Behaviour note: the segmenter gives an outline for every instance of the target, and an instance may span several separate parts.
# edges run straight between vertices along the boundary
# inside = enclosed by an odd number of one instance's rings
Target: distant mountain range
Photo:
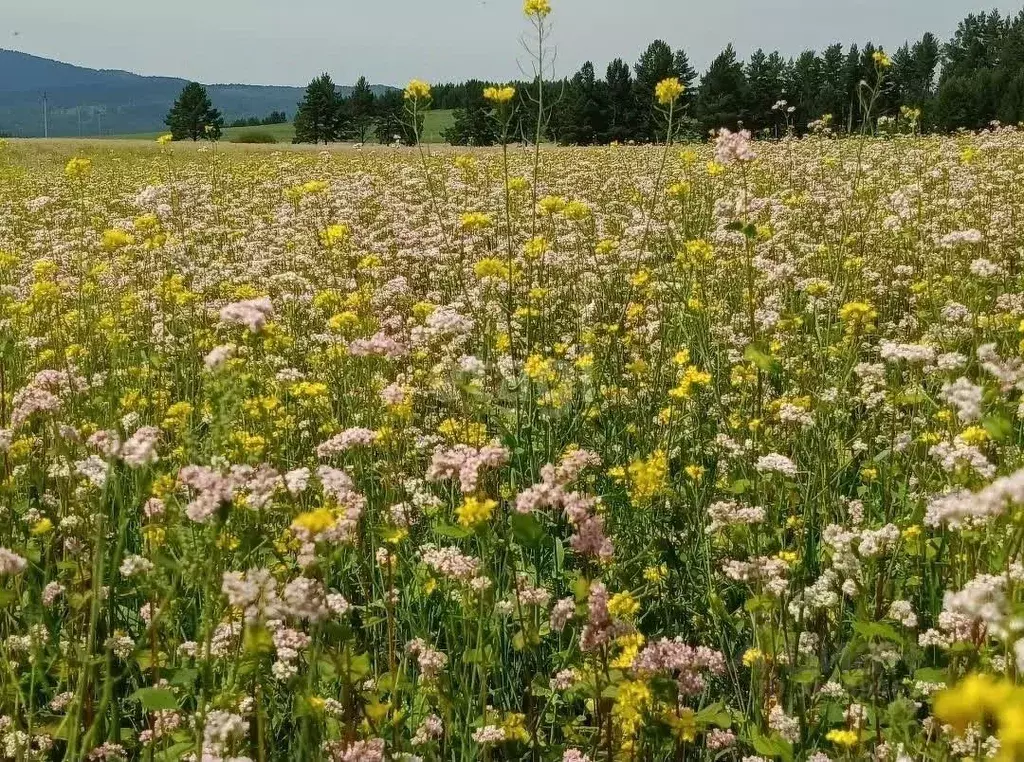
[[[144,76],[124,71],[89,69],[12,50],[0,49],[0,133],[23,137],[43,136],[43,106],[45,94],[48,129],[50,137],[88,136],[154,132],[165,129],[164,118],[187,80],[170,77]],[[305,88],[235,84],[215,84],[206,86],[214,105],[221,111],[227,123],[240,118],[263,117],[274,111],[285,111],[291,120]],[[372,89],[379,94],[393,88],[375,84]],[[350,93],[351,87],[339,87],[341,94]]]

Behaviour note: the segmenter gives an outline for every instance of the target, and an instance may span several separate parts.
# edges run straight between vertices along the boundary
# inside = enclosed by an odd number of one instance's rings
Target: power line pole
[[[43,116],[44,138],[48,138],[48,106],[47,93],[43,91]]]

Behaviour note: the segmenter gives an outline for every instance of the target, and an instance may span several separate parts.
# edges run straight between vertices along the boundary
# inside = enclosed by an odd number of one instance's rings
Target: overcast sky
[[[518,39],[527,26],[521,14],[521,0],[129,0],[0,0],[0,46],[87,66],[183,77],[210,83],[233,82],[302,85],[325,69],[340,83],[351,83],[362,73],[373,83],[404,84],[411,76],[440,82],[474,77],[495,80],[517,78],[523,54]],[[661,37],[675,48],[684,47],[698,71],[729,41],[745,56],[758,47],[794,55],[806,48],[821,48],[830,43],[872,40],[890,49],[929,30],[946,40],[966,13],[994,8],[1016,13],[1022,1],[931,0],[552,0],[553,40],[558,49],[557,74],[570,75],[585,59],[593,60],[600,73],[614,56],[632,63],[650,40]]]

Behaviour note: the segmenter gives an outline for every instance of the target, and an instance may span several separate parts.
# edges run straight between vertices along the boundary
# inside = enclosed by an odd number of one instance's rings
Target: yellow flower
[[[657,450],[647,459],[637,459],[628,466],[628,473],[630,484],[630,497],[635,502],[647,502],[668,489],[668,471],[667,454],[662,450]]]
[[[652,583],[658,583],[667,578],[668,574],[667,564],[660,564],[662,565],[650,566],[644,569],[643,574],[645,581]]]
[[[621,648],[620,653],[614,658],[610,664],[613,668],[620,669],[627,669],[631,668],[638,654],[640,649],[645,644],[645,639],[643,635],[639,633],[632,633],[620,637],[615,640],[615,644]]]
[[[292,525],[293,529],[298,528],[303,530],[310,535],[315,536],[333,527],[335,523],[335,517],[332,511],[322,508],[314,511],[302,513],[293,520]]]
[[[696,481],[700,481],[705,473],[705,468],[702,466],[694,464],[690,464],[685,467],[684,471],[691,480]]]
[[[553,367],[553,363],[551,359],[547,359],[537,354],[533,354],[528,357],[524,365],[524,372],[527,377],[536,382],[554,382],[557,378],[557,374]]]
[[[536,17],[542,19],[551,13],[551,8],[549,0],[525,0],[523,8],[524,14],[529,17]]]
[[[474,264],[474,272],[477,278],[483,279],[489,277],[508,278],[509,270],[505,262],[500,259],[493,257],[489,257],[479,261]]]
[[[82,179],[89,174],[92,164],[91,160],[87,158],[78,157],[70,159],[65,168],[66,176],[72,179]]]
[[[415,102],[428,100],[431,96],[431,89],[429,84],[423,81],[416,79],[411,79],[404,91],[404,96],[406,100],[410,100]]]
[[[48,518],[42,518],[35,523],[31,528],[31,534],[35,536],[41,536],[47,534],[53,530],[53,522]]]
[[[489,87],[485,88],[483,95],[485,99],[495,104],[505,104],[511,101],[514,97],[516,92],[515,88],[511,86],[505,87]]]
[[[136,241],[132,235],[121,229],[114,228],[105,230],[102,235],[101,245],[104,250],[110,252],[132,244]]]
[[[543,214],[552,215],[563,211],[568,203],[565,198],[559,196],[549,195],[542,198],[538,201],[538,211]]]
[[[156,141],[160,145],[165,145],[173,141],[173,134],[167,133],[159,136]]]
[[[655,92],[656,100],[661,104],[667,106],[675,102],[686,88],[682,85],[677,77],[670,77],[662,80],[656,85]]]
[[[873,61],[879,68],[886,69],[892,66],[892,59],[883,51],[880,50],[873,53]]]
[[[462,504],[456,510],[459,525],[468,528],[489,521],[497,505],[496,501],[486,498],[481,499],[474,496],[467,496]]]
[[[980,445],[989,440],[989,436],[986,430],[979,426],[972,426],[965,429],[959,436],[966,444],[975,446]]]
[[[482,230],[492,225],[492,217],[486,213],[476,212],[466,212],[461,217],[461,222],[462,228],[468,232],[473,232]]]
[[[853,332],[861,329],[869,331],[873,329],[874,321],[877,317],[877,312],[871,304],[866,302],[848,302],[841,307],[839,311],[839,316],[842,321],[847,324],[847,330]]]
[[[997,680],[989,675],[971,674],[954,687],[945,689],[936,695],[933,706],[933,714],[942,721],[952,726],[958,732],[963,732],[969,724],[983,720],[987,715],[1001,709],[1010,699],[1015,691],[1013,685],[1005,681]]]
[[[321,234],[321,240],[324,245],[329,248],[344,242],[348,238],[350,231],[347,225],[341,224],[334,224],[328,226]]]
[[[748,667],[751,667],[756,664],[764,661],[764,654],[760,649],[754,648],[750,648],[743,654],[742,659],[743,664]]]
[[[640,604],[629,592],[615,593],[610,599],[608,603],[608,611],[614,617],[621,619],[630,619],[638,613],[640,609]]]
[[[534,260],[538,259],[549,249],[549,243],[545,238],[538,236],[527,241],[524,247],[524,255],[527,259]]]
[[[630,736],[642,725],[643,714],[650,705],[652,698],[652,694],[647,684],[640,680],[625,680],[620,684],[613,710],[613,714],[620,725],[623,735]]]
[[[857,732],[850,730],[840,730],[837,729],[829,731],[826,735],[826,739],[836,745],[846,748],[851,748],[857,745],[859,741],[859,737]]]

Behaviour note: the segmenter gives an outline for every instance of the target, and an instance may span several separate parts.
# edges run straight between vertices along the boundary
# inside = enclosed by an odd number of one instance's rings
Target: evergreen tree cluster
[[[547,125],[547,137],[560,143],[584,145],[617,142],[651,142],[665,139],[666,120],[653,95],[657,82],[675,76],[687,87],[677,106],[677,136],[700,138],[721,127],[743,127],[763,136],[779,137],[790,131],[800,134],[827,114],[833,129],[843,133],[873,128],[878,117],[898,118],[903,108],[917,110],[916,127],[933,132],[983,128],[995,120],[1009,124],[1024,121],[1024,11],[1007,18],[995,12],[971,14],[962,21],[952,39],[943,46],[931,32],[891,53],[891,64],[880,79],[874,55],[881,50],[870,41],[862,46],[833,44],[821,51],[808,50],[793,58],[758,49],[744,62],[730,44],[718,55],[699,79],[684,50],[676,50],[660,39],[651,43],[632,67],[620,58],[610,62],[601,78],[589,60],[570,79],[546,85],[545,102],[556,104]],[[471,80],[463,83],[436,85],[433,89],[433,107],[455,109],[455,124],[446,137],[454,144],[492,145],[499,138],[482,91],[493,83]],[[536,117],[529,114],[532,100],[520,97],[516,136],[529,136]],[[880,84],[869,110],[865,94]],[[531,92],[532,83],[515,83],[521,93]]]
[[[372,137],[381,143],[390,143],[396,140],[405,144],[414,144],[416,137],[406,110],[402,91],[391,90],[379,96],[374,93],[365,77],[360,77],[349,96],[343,97],[328,74],[324,73],[309,84],[295,115],[295,135],[293,143],[327,143],[346,140],[365,142]],[[418,128],[422,129],[422,115],[420,115]]]
[[[288,122],[288,118],[286,113],[282,111],[272,111],[267,117],[259,118],[254,116],[233,120],[228,126],[233,128],[244,127],[254,127],[280,124],[284,124]]]

